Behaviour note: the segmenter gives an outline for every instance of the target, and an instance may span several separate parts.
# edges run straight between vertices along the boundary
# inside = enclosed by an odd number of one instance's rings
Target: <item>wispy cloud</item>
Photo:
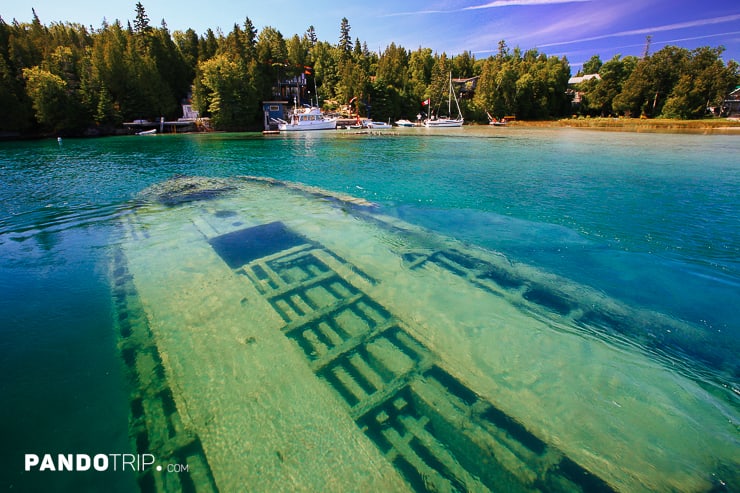
[[[532,16],[524,12],[517,16],[495,17],[468,32],[468,36],[465,40],[468,47],[480,52],[495,51],[498,41],[504,39],[507,43],[524,47],[539,47],[548,42],[563,39],[566,35],[573,38],[578,38],[610,30],[626,18],[644,18],[641,14],[645,8],[647,0],[622,0],[605,4],[595,2],[581,3],[560,6],[558,11],[545,16]]]
[[[540,47],[557,46],[604,39],[615,37],[620,37],[634,35],[647,34],[691,28],[737,21],[740,20],[740,13],[733,15],[684,22],[664,25],[624,31],[589,37],[566,41],[548,43],[539,45]]]
[[[497,8],[513,6],[526,6],[547,5],[571,3],[578,3],[589,2],[593,0],[498,0],[481,5],[465,7],[452,12],[475,10],[482,9]]]
[[[456,9],[442,10],[422,10],[401,12],[386,14],[385,17],[417,15],[440,14],[446,14],[457,13],[474,10],[498,8],[518,6],[533,6],[578,3],[590,2],[593,0],[496,0],[484,4],[465,7]]]
[[[681,42],[697,40],[710,38],[714,37],[718,37],[736,35],[740,34],[740,31],[733,31],[729,32],[709,34],[700,36],[687,37],[662,41],[652,41],[651,44],[664,44]],[[641,46],[640,44],[635,46]]]
[[[437,14],[452,13],[457,11],[451,10],[421,10],[417,11],[412,11],[391,13],[383,15],[382,17],[390,17],[403,16],[418,15]]]

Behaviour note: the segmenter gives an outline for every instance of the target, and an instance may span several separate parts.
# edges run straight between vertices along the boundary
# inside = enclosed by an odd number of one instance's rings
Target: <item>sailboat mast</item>
[[[448,105],[448,118],[451,118],[451,96],[453,95],[452,88],[452,80],[451,73],[450,71],[449,78],[449,84]]]
[[[319,107],[319,100],[318,95],[316,81],[316,77],[314,73],[314,84],[316,100],[316,107]]]
[[[450,92],[452,96],[453,96],[456,103],[458,114],[457,118],[462,120],[462,114],[459,103],[457,99],[456,94],[453,89],[452,83],[452,79],[450,77]]]

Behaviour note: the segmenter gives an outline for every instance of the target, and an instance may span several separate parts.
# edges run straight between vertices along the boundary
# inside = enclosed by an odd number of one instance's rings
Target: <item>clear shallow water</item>
[[[9,440],[52,453],[60,450],[121,452],[127,448],[127,397],[115,344],[106,276],[111,246],[121,241],[115,223],[131,208],[130,201],[141,189],[177,174],[211,176],[262,175],[314,185],[379,202],[383,212],[485,248],[589,286],[627,304],[652,309],[701,327],[713,344],[727,350],[717,357],[697,349],[711,380],[733,385],[738,365],[729,356],[738,350],[738,275],[740,166],[736,158],[740,144],[735,136],[650,135],[572,131],[517,131],[468,128],[441,136],[414,132],[389,137],[318,134],[270,138],[240,135],[172,136],[55,142],[3,143],[0,164],[3,186],[0,192],[0,307],[3,387],[10,403],[3,410]],[[17,464],[25,446],[4,448],[3,459]],[[82,474],[68,480],[73,484],[106,480]],[[24,426],[33,417],[34,427]]]

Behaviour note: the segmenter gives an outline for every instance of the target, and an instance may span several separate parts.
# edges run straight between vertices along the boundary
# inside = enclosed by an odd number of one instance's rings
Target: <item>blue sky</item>
[[[496,51],[499,40],[504,39],[510,47],[535,48],[549,55],[567,56],[575,72],[583,61],[598,53],[605,62],[614,55],[639,55],[644,51],[646,36],[652,35],[651,52],[657,51],[669,43],[687,48],[723,45],[726,49],[723,59],[740,61],[740,3],[736,0],[543,0],[375,0],[362,2],[329,0],[264,0],[258,3],[236,0],[141,0],[151,21],[156,26],[164,19],[172,31],[191,27],[201,34],[209,28],[226,32],[249,16],[258,29],[268,26],[278,29],[286,38],[301,33],[313,24],[320,40],[337,42],[341,17],[348,17],[352,37],[367,43],[369,50],[380,51],[393,42],[411,50],[421,46],[452,55],[469,49],[478,58],[484,58]],[[102,19],[128,21],[134,19],[135,0],[74,0],[70,2],[55,0],[8,0],[0,9],[0,14],[8,23],[14,18],[22,22],[30,22],[32,6],[43,23],[67,21],[100,27]]]

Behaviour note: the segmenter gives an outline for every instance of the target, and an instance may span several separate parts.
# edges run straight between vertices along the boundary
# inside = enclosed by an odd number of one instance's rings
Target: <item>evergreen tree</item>
[[[339,80],[336,86],[336,90],[335,95],[343,102],[347,102],[356,96],[360,101],[364,100],[367,93],[367,86],[369,82],[369,76],[365,71],[360,64],[351,59],[348,59],[341,62],[339,69]]]
[[[434,60],[431,49],[420,47],[409,55],[409,62],[407,71],[409,88],[408,89],[409,96],[413,97],[419,103],[428,97],[428,87],[431,82],[432,67],[434,66]]]
[[[257,58],[260,63],[285,63],[288,58],[288,52],[286,43],[282,33],[278,30],[267,25],[260,33],[258,37],[256,46],[257,54]]]
[[[245,59],[249,61],[253,60],[256,56],[256,50],[258,31],[254,26],[250,18],[246,17],[244,24],[244,47],[245,51],[244,53]]]
[[[306,34],[307,38],[310,42],[312,46],[316,44],[318,40],[315,30],[314,26],[312,25],[307,29]]]
[[[310,47],[310,43],[306,37],[301,38],[296,34],[286,42],[287,56],[289,65],[298,69],[298,71],[303,71],[305,66],[310,65],[309,55]]]
[[[362,64],[364,56],[364,55],[361,42],[359,38],[355,38],[354,44],[353,47],[353,58],[358,62]]]
[[[94,121],[99,125],[111,124],[115,125],[120,123],[120,116],[115,107],[114,102],[107,88],[103,84],[98,93],[98,99],[95,110]]]
[[[199,62],[207,60],[215,56],[218,50],[218,41],[212,29],[208,28],[203,36],[199,40],[199,46],[198,50],[199,56]]]
[[[396,44],[392,42],[386,49],[380,57],[378,61],[376,75],[378,80],[386,84],[401,90],[405,89],[408,78],[409,55],[404,48],[396,46]]]
[[[353,45],[350,33],[351,28],[348,20],[345,16],[341,21],[340,30],[339,42],[338,46],[343,58],[347,57],[351,54],[353,49]]]
[[[239,24],[235,23],[233,26],[232,30],[219,45],[218,54],[225,54],[236,59],[243,61],[247,59],[247,54],[244,43],[246,38]]]
[[[172,34],[173,40],[185,63],[188,69],[188,73],[187,80],[193,80],[194,76],[195,68],[199,60],[200,55],[199,51],[199,39],[197,33],[192,29],[188,29],[184,32],[176,31]]]
[[[293,77],[302,71],[302,67],[291,66],[288,62],[288,51],[286,43],[281,33],[277,29],[267,26],[260,33],[257,40],[256,50],[260,76],[255,82],[255,88],[257,89],[259,98],[267,99],[272,97],[271,91],[273,86],[277,86],[278,82],[288,77]]]
[[[128,96],[129,82],[132,75],[131,67],[126,62],[126,54],[130,40],[130,36],[122,27],[120,22],[116,22],[100,31],[93,44],[90,65],[90,72],[87,77],[88,81],[87,87],[90,92],[88,99],[91,105],[96,104],[100,99],[100,92],[105,88],[109,93],[115,107],[122,112],[122,117],[133,116],[126,113],[126,107],[122,103]]]
[[[17,29],[13,26],[9,26],[0,16],[0,106],[4,111],[4,116],[0,121],[0,130],[11,131],[25,131],[32,125],[33,111],[30,100],[27,96],[21,72],[23,67],[18,65],[18,61],[11,46],[18,36],[13,32]]]
[[[136,5],[136,16],[134,20],[134,32],[138,34],[147,32],[150,28],[149,23],[150,21],[147,15],[144,7],[140,1]]]
[[[431,101],[430,109],[439,116],[448,116],[455,117],[458,115],[447,115],[448,110],[447,105],[449,92],[450,76],[452,69],[452,64],[445,52],[440,56],[436,57],[431,72],[431,79],[428,91],[428,97]]]
[[[499,60],[503,60],[509,57],[509,49],[505,41],[506,40],[501,40],[498,42],[498,46],[497,57]]]
[[[340,57],[337,49],[327,42],[319,41],[311,48],[311,57],[313,64],[313,69],[314,78],[320,98],[329,98],[335,96],[339,77],[339,69]]]
[[[462,53],[452,58],[452,65],[453,77],[458,78],[469,78],[473,77],[474,73],[475,58],[470,51],[463,51]]]

